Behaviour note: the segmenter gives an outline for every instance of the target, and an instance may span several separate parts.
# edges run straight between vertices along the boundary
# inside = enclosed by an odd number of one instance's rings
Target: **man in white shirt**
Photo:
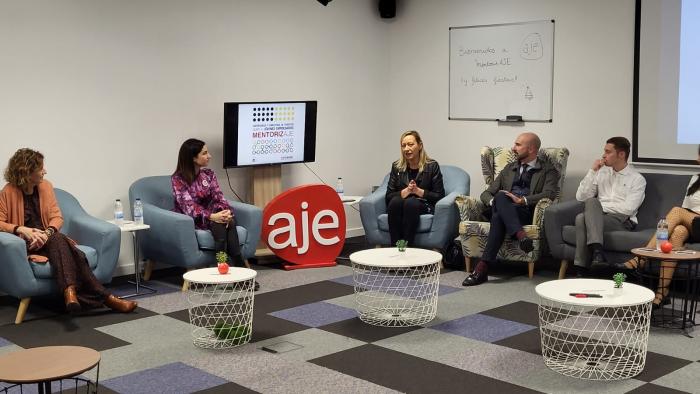
[[[613,137],[606,141],[602,158],[594,161],[593,165],[581,182],[576,193],[577,200],[585,203],[585,211],[576,217],[576,253],[574,263],[577,268],[577,277],[585,276],[591,263],[598,264],[607,262],[603,249],[604,245],[603,236],[605,231],[633,230],[637,223],[636,214],[645,196],[646,180],[627,162],[630,151],[630,141],[623,137]]]

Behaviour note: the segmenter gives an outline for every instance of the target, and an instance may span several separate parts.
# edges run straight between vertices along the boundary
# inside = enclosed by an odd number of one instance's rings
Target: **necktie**
[[[528,165],[526,164],[521,164],[520,173],[520,178],[524,177],[523,176],[526,172],[528,168]]]

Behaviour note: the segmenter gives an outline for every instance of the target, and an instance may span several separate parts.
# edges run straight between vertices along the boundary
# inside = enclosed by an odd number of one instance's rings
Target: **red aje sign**
[[[305,185],[292,188],[282,193],[269,202],[263,211],[263,219],[262,238],[275,255],[295,265],[284,266],[289,269],[333,266],[344,245],[346,229],[346,220],[344,207],[337,193],[330,187],[326,185]]]

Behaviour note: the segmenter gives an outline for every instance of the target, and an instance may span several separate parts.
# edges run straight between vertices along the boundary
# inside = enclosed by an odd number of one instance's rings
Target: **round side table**
[[[90,348],[75,346],[48,346],[21,350],[0,356],[0,381],[20,385],[32,383],[36,383],[40,394],[51,392],[51,382],[66,379],[74,379],[77,387],[79,380],[88,384],[88,390],[92,387],[97,393],[99,381],[99,373],[100,353]],[[91,381],[74,377],[97,366],[96,380],[94,385]]]
[[[228,348],[241,345],[251,341],[254,299],[254,279],[257,275],[256,271],[247,268],[231,267],[227,274],[220,274],[217,268],[207,268],[189,271],[183,275],[184,279],[190,282],[188,293],[190,323],[192,327],[193,342],[195,346],[206,348]]]
[[[657,291],[659,281],[666,279],[671,279],[671,286],[665,288],[667,293],[665,298],[669,304],[653,312],[651,324],[656,327],[679,329],[689,337],[688,331],[692,330],[696,324],[696,313],[698,305],[698,297],[700,290],[700,252],[692,250],[679,250],[666,253],[647,248],[635,248],[630,251],[636,256],[646,258],[648,262],[644,267],[639,266],[637,271],[645,285],[653,291]],[[676,262],[676,266],[672,278],[663,278],[664,272],[660,267],[664,261]]]
[[[360,251],[350,255],[353,272],[355,298],[360,319],[369,324],[380,326],[411,326],[425,324],[436,317],[438,295],[441,254],[430,250],[408,248],[402,253],[396,248],[379,248]]]
[[[617,380],[630,378],[638,374],[643,370],[646,358],[651,308],[654,293],[644,287],[626,282],[621,289],[613,289],[615,283],[610,280],[588,279],[564,279],[550,281],[540,284],[535,289],[540,299],[539,308],[539,317],[542,351],[544,361],[547,367],[564,375],[583,379],[598,380]],[[573,294],[588,294],[589,298],[578,298]],[[591,295],[599,296],[594,299]]]

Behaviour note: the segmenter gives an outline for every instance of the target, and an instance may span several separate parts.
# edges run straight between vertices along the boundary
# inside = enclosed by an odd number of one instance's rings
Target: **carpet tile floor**
[[[465,392],[494,393],[700,393],[700,331],[696,330],[686,336],[679,331],[651,328],[645,369],[633,379],[609,382],[583,380],[566,377],[546,368],[541,355],[535,285],[556,278],[555,270],[537,270],[534,279],[528,279],[521,267],[491,272],[492,280],[480,286],[467,288],[461,286],[465,272],[445,270],[441,272],[437,317],[426,325],[415,327],[376,327],[362,322],[355,313],[352,269],[346,265],[327,268],[292,271],[278,270],[279,262],[255,266],[262,289],[255,295],[252,341],[234,349],[218,350],[202,349],[192,345],[187,296],[179,290],[181,273],[173,269],[156,271],[150,284],[159,289],[157,293],[138,297],[139,307],[135,313],[124,315],[102,310],[87,311],[71,316],[63,313],[61,300],[55,297],[33,298],[25,323],[13,325],[18,301],[8,296],[0,296],[0,355],[30,347],[54,345],[79,345],[93,348],[101,352],[99,379],[101,393],[446,393]],[[123,282],[128,278],[117,278],[112,288],[118,294],[126,294],[134,290]],[[19,393],[19,389],[0,382],[0,392]],[[65,380],[63,387],[54,383],[53,390],[68,392],[72,382]],[[24,385],[22,393],[36,393],[36,386]],[[96,379],[96,370],[83,373],[86,378]]]

